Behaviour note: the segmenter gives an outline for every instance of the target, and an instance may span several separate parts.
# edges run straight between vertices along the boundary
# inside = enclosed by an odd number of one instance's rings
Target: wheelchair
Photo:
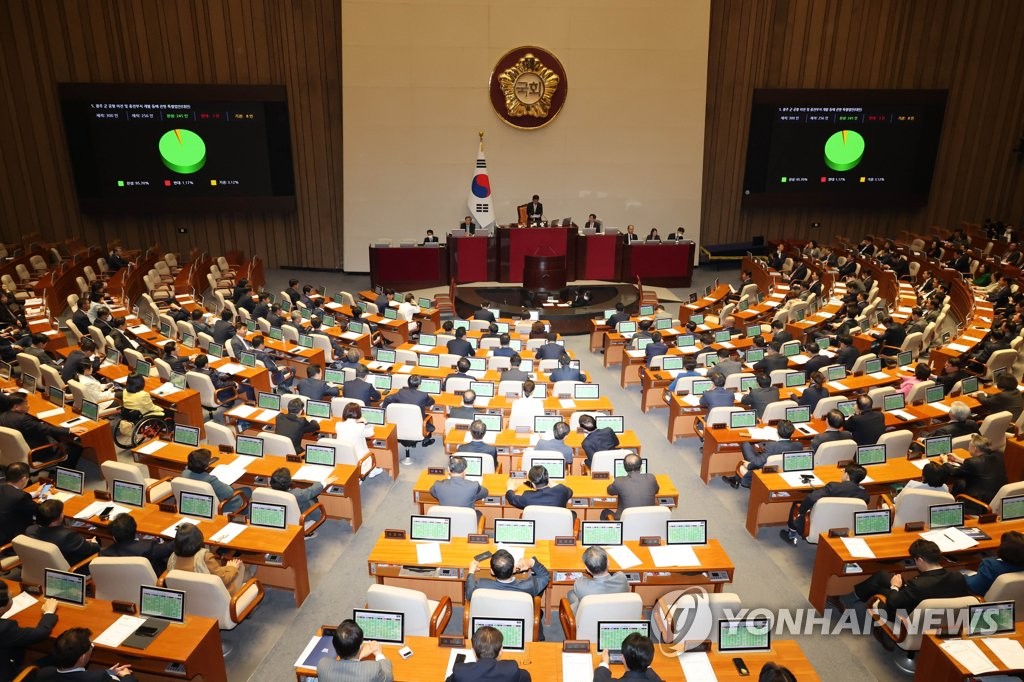
[[[166,410],[163,415],[151,414],[145,415],[136,410],[122,408],[118,424],[113,428],[115,444],[124,449],[133,449],[148,440],[167,436],[173,432],[175,422],[173,413]],[[123,424],[130,425],[130,428],[122,428]]]

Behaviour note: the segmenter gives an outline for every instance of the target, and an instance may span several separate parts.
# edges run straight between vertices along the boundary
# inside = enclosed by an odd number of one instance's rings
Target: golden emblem
[[[513,117],[528,116],[545,119],[549,114],[554,96],[560,83],[560,78],[557,73],[543,64],[540,59],[528,52],[513,65],[498,75],[498,84],[503,94],[508,115]]]

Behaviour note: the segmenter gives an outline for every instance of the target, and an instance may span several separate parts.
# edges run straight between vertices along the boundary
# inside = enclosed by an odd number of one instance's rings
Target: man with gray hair
[[[540,438],[533,449],[537,451],[546,451],[559,452],[563,457],[567,464],[571,464],[574,456],[574,449],[563,441],[570,433],[569,425],[565,421],[561,421],[552,426],[551,438]]]
[[[949,422],[943,425],[932,432],[927,436],[950,436],[954,438],[961,436],[977,433],[980,431],[980,426],[975,420],[971,419],[971,412],[969,407],[963,401],[955,401],[950,405],[949,414]]]
[[[462,406],[450,408],[448,418],[474,420],[477,409],[474,406],[476,395],[475,391],[468,389],[462,393]]]
[[[629,592],[629,586],[627,577],[622,571],[611,575],[608,571],[608,554],[602,547],[595,545],[587,548],[582,557],[583,562],[590,577],[582,576],[576,579],[573,587],[566,596],[574,612],[576,611],[580,600],[585,596],[597,594],[612,594]]]
[[[437,500],[439,505],[471,508],[475,508],[475,502],[488,496],[488,490],[477,482],[466,479],[467,460],[463,457],[456,455],[449,458],[449,477],[435,482],[431,487],[429,493]],[[478,518],[481,513],[477,510]]]

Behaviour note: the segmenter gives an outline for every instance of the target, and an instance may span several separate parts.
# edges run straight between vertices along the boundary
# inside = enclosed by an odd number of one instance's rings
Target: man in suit
[[[820,371],[815,370],[807,375],[809,380],[809,384],[804,390],[797,401],[799,406],[805,406],[809,408],[812,414],[816,408],[821,399],[829,397],[829,392],[824,386],[826,378]]]
[[[952,492],[956,495],[964,494],[986,504],[991,501],[1000,488],[1008,482],[1002,453],[994,451],[988,438],[977,434],[972,436],[968,450],[971,456],[965,460],[951,453],[943,457],[946,472],[953,480]],[[980,514],[988,510],[968,500],[965,509],[969,514]]]
[[[43,461],[54,459],[58,454],[55,448],[45,448],[48,445],[52,445],[51,439],[63,443],[66,456],[65,465],[75,469],[83,449],[77,438],[87,432],[85,426],[74,426],[66,428],[47,423],[30,414],[26,395],[19,392],[0,396],[0,425],[20,432],[30,449],[43,448],[32,455],[34,461]]]
[[[855,363],[860,356],[860,352],[853,344],[853,339],[847,334],[842,334],[837,337],[838,348],[835,359],[838,364],[842,364],[848,372],[852,370]]]
[[[628,242],[639,241],[639,235],[635,231],[635,225],[627,225],[627,231],[625,237]]]
[[[499,347],[492,351],[492,355],[495,357],[511,357],[516,352],[510,345],[511,340],[509,334],[505,333],[499,336]]]
[[[279,328],[288,322],[287,318],[282,315],[282,309],[280,305],[275,303],[270,308],[269,314],[266,319],[270,324],[272,328]]]
[[[307,419],[301,416],[304,406],[303,401],[299,398],[293,398],[286,406],[287,412],[278,415],[275,421],[275,434],[282,435],[292,440],[295,452],[299,454],[304,453],[303,437],[307,434],[316,434],[319,430],[319,425],[317,421]]]
[[[621,302],[617,302],[614,307],[616,311],[606,319],[606,324],[614,329],[618,323],[622,322],[629,321],[629,314],[625,312],[624,306]]]
[[[743,366],[738,349],[718,349],[717,356],[718,359],[714,366],[716,372],[719,372],[726,377],[743,371]]]
[[[876,350],[874,351],[880,356],[895,356],[905,340],[907,335],[907,330],[903,325],[896,322],[890,317],[886,317],[883,322],[886,329],[877,339],[873,346]]]
[[[459,224],[458,228],[463,230],[469,235],[475,234],[476,225],[472,217],[473,216],[465,216],[463,222]]]
[[[510,357],[510,368],[501,372],[501,381],[520,381],[524,382],[530,379],[530,374],[520,369],[522,361],[521,357],[517,352]]]
[[[313,400],[321,400],[326,397],[330,398],[339,396],[339,390],[335,387],[329,385],[321,378],[322,370],[318,364],[310,364],[307,368],[307,378],[299,381],[296,385],[296,391],[301,395]]]
[[[41,608],[42,614],[36,627],[20,627],[14,619],[0,618],[0,680],[13,680],[21,668],[25,648],[47,640],[57,621],[56,611],[57,607],[57,599],[49,598],[44,601]],[[6,614],[13,605],[6,582],[0,581],[0,616]]]
[[[949,422],[927,434],[930,437],[947,435],[954,438],[979,432],[980,426],[977,421],[971,419],[971,412],[969,407],[964,403],[958,400],[949,405]]]
[[[58,499],[47,499],[36,507],[36,524],[29,527],[26,531],[26,535],[35,539],[54,544],[58,549],[69,565],[74,565],[99,551],[100,547],[98,543],[92,540],[87,540],[80,534],[64,525],[64,504]]]
[[[362,629],[354,620],[346,619],[341,622],[332,638],[332,644],[337,657],[326,656],[320,659],[317,665],[317,676],[320,682],[392,682],[393,678],[392,663],[383,654],[379,643],[371,641],[364,641]],[[372,656],[374,660],[361,660]]]
[[[724,388],[726,380],[725,376],[719,372],[712,370],[708,372],[707,378],[711,380],[713,384],[713,388],[703,393],[700,397],[699,406],[707,410],[721,406],[730,407],[734,405],[735,399],[734,393]]]
[[[449,408],[448,417],[454,419],[463,419],[474,420],[477,410],[473,405],[476,398],[476,393],[472,389],[468,389],[462,393],[462,406]]]
[[[488,626],[477,628],[472,637],[472,647],[477,660],[473,662],[454,663],[450,676],[444,682],[531,682],[531,676],[528,671],[520,669],[517,662],[513,660],[498,660],[503,643],[503,635],[498,629]]]
[[[233,353],[235,358],[240,358],[242,352],[246,352],[251,351],[252,347],[245,337],[247,333],[247,325],[243,322],[237,322],[234,327],[235,334],[229,340],[229,345]]]
[[[33,522],[36,509],[34,498],[38,496],[38,492],[33,494],[23,491],[30,481],[29,475],[31,470],[25,462],[13,462],[6,467],[5,474],[5,482],[0,488],[0,545],[6,545],[16,536],[24,533]]]
[[[469,565],[465,588],[465,599],[470,600],[475,589],[493,589],[526,593],[532,597],[541,596],[549,583],[549,571],[534,557],[524,558],[517,563],[508,550],[500,549],[490,557],[490,569],[493,579],[489,578],[477,579],[476,574],[480,563],[474,559]],[[518,581],[515,577],[516,573],[529,572],[529,577]]]
[[[78,309],[71,317],[70,323],[75,325],[79,330],[83,336],[89,336],[89,331],[88,327],[93,323],[88,314],[91,306],[90,302],[86,299],[80,299]]]
[[[49,339],[45,334],[37,333],[31,334],[31,344],[22,351],[23,352],[34,357],[39,361],[40,365],[51,366],[56,368],[57,366],[52,357],[46,352],[45,348]]]
[[[455,338],[448,341],[446,345],[448,353],[465,357],[469,357],[474,355],[474,349],[470,342],[465,339],[466,331],[464,327],[459,327],[455,332]]]
[[[316,503],[318,495],[323,492],[325,486],[330,485],[334,480],[333,476],[330,476],[322,482],[314,482],[305,487],[293,487],[293,481],[290,470],[285,467],[281,467],[274,471],[270,478],[270,487],[275,490],[289,493],[294,497],[298,506],[300,513],[304,513]],[[309,516],[310,520],[318,520],[320,516],[319,509],[316,514]],[[316,536],[307,534],[307,539]]]
[[[551,371],[549,378],[550,382],[567,381],[572,381],[585,382],[586,378],[581,371],[576,369],[571,366],[571,359],[568,354],[563,352],[558,358],[559,367]]]
[[[804,364],[803,369],[807,376],[819,371],[832,363],[832,359],[822,353],[816,343],[812,342],[808,342],[804,347],[805,353],[809,355],[810,359]]]
[[[792,334],[791,334],[785,330],[785,324],[780,320],[774,320],[771,324],[773,337],[773,341],[777,341],[781,344],[793,339]]]
[[[815,452],[823,443],[841,440],[847,440],[852,439],[852,435],[842,428],[845,426],[846,420],[842,412],[837,409],[832,409],[825,415],[826,430],[814,436],[811,440],[810,445],[810,449]]]
[[[998,393],[990,394],[979,392],[974,395],[981,405],[991,413],[1009,411],[1012,416],[1012,420],[1016,420],[1024,409],[1024,398],[1017,388],[1017,382],[1013,374],[1008,372],[1001,375],[996,379],[995,386],[1000,389]]]
[[[855,414],[846,420],[845,428],[859,445],[867,445],[877,443],[885,430],[885,418],[883,413],[874,409],[872,399],[864,394],[857,398],[856,410]]]
[[[109,523],[108,528],[114,540],[113,544],[103,548],[99,553],[101,557],[140,557],[148,560],[157,576],[162,575],[166,569],[168,559],[174,548],[174,542],[160,542],[156,540],[137,540],[137,523],[130,514],[122,513],[117,516]]]
[[[741,399],[742,404],[753,409],[758,419],[761,419],[767,406],[772,403],[779,401],[780,396],[778,387],[772,385],[770,375],[763,373],[756,374],[756,381],[759,387],[750,389]]]
[[[894,575],[881,571],[855,586],[855,594],[864,602],[877,593],[886,597],[884,606],[888,621],[894,621],[898,613],[909,614],[924,600],[936,598],[954,598],[969,595],[964,575],[958,570],[949,570],[943,564],[943,558],[937,544],[929,540],[917,539],[910,545],[909,554],[918,572],[917,576],[905,583],[900,573]]]
[[[487,489],[475,481],[468,480],[465,473],[468,465],[467,460],[463,457],[455,455],[449,458],[448,468],[449,472],[448,478],[434,482],[429,491],[432,496],[443,506],[463,507],[471,509],[475,509],[475,502],[486,498],[489,493]],[[482,515],[476,509],[478,518]]]
[[[37,682],[109,682],[113,679],[123,682],[139,682],[132,673],[131,666],[118,664],[106,670],[88,670],[94,646],[91,641],[91,632],[88,628],[76,627],[65,631],[56,639],[50,659],[56,667],[42,668],[34,679]]]
[[[789,420],[781,420],[776,427],[780,439],[776,441],[769,441],[762,443],[759,449],[750,441],[741,443],[741,451],[746,464],[741,465],[741,476],[722,476],[721,478],[733,488],[750,488],[752,477],[752,471],[763,468],[769,456],[803,449],[803,445],[799,442],[793,441],[794,426]]]
[[[636,681],[660,682],[662,678],[650,667],[654,659],[654,646],[650,638],[644,636],[637,632],[632,632],[623,639],[621,650],[626,668],[625,674],[620,678],[612,678],[609,666],[609,652],[605,650],[601,652],[601,660],[593,675],[594,682],[609,682],[614,679]]]
[[[425,245],[432,243],[438,243],[439,241],[438,237],[434,235],[433,230],[429,229],[426,231],[426,235],[422,243]]]
[[[585,229],[588,228],[594,229],[596,233],[600,233],[603,231],[602,226],[602,222],[596,218],[596,214],[590,213],[587,221],[583,226]]]
[[[455,366],[456,372],[449,375],[444,379],[441,390],[448,391],[447,383],[449,379],[456,378],[464,378],[472,381],[475,380],[469,373],[471,366],[469,359],[465,357],[460,357]]]
[[[696,359],[692,354],[684,357],[683,366],[683,370],[676,373],[674,379],[665,390],[668,393],[674,393],[677,389],[682,379],[689,377],[701,377],[700,373],[696,371]],[[716,375],[720,372],[714,372]]]
[[[531,505],[558,507],[565,508],[568,501],[573,496],[573,489],[561,484],[549,487],[549,477],[547,469],[539,464],[531,467],[527,474],[528,488],[521,494],[516,494],[517,482],[513,479],[509,479],[505,496],[507,502],[516,508],[523,509]]]
[[[373,404],[380,400],[381,395],[371,382],[366,380],[368,373],[366,366],[360,364],[355,370],[355,378],[345,382],[342,387],[342,393],[343,397],[361,400],[366,405]]]
[[[845,468],[841,482],[831,482],[811,492],[800,502],[796,515],[788,521],[788,528],[780,530],[780,537],[789,544],[795,545],[804,532],[805,522],[807,516],[818,501],[827,497],[854,498],[863,500],[866,504],[870,499],[870,493],[860,485],[867,473],[863,466],[851,464]]]
[[[532,225],[542,221],[544,212],[543,205],[540,201],[539,196],[535,194],[532,197],[531,202],[527,204],[527,211],[528,223]]]
[[[222,345],[226,344],[231,337],[235,335],[235,329],[232,323],[233,316],[230,310],[226,308],[221,312],[220,319],[215,322],[212,331],[212,336],[215,343]]]
[[[634,507],[655,506],[655,496],[658,492],[660,487],[654,474],[646,473],[641,473],[643,462],[639,455],[631,453],[624,458],[623,465],[626,475],[622,477],[617,477],[607,488],[607,494],[617,496],[617,510],[606,509],[602,511],[601,518],[605,520],[616,520],[620,518],[623,510]]]
[[[289,279],[288,286],[284,291],[293,306],[297,303],[301,296],[298,287],[299,283],[298,279],[293,278]]]
[[[257,299],[251,311],[251,316],[255,319],[263,318],[269,320],[270,311],[269,296],[266,292],[261,292],[257,295]]]
[[[497,450],[495,446],[483,442],[487,432],[486,426],[483,421],[476,419],[470,425],[469,432],[471,437],[470,441],[461,445],[457,448],[457,452],[490,455],[493,459],[496,466],[497,464]]]
[[[563,345],[558,343],[558,334],[554,331],[550,331],[547,336],[547,342],[536,349],[535,356],[537,360],[552,359],[557,359],[566,353]]]
[[[754,372],[769,374],[774,370],[788,368],[788,360],[781,352],[781,343],[775,340],[768,344],[767,351],[763,359],[753,365]]]
[[[587,548],[582,555],[583,563],[591,577],[581,576],[575,580],[573,587],[566,596],[574,612],[575,612],[581,599],[586,596],[625,593],[630,591],[627,575],[621,572],[610,574],[608,570],[608,554],[602,547],[594,545]]]
[[[262,362],[270,374],[272,380],[279,389],[283,388],[288,389],[294,381],[295,373],[294,368],[285,366],[285,367],[278,366],[275,358],[264,346],[264,337],[258,333],[251,339],[251,351],[255,354],[256,360]]]
[[[496,321],[493,312],[484,305],[482,303],[474,312],[473,319],[485,321],[492,323]]]
[[[651,332],[651,342],[645,347],[645,363],[649,368],[654,357],[665,355],[668,351],[668,345],[662,341],[662,334],[658,331]]]
[[[943,386],[944,394],[948,397],[956,383],[969,376],[962,368],[963,362],[960,357],[950,357],[946,361],[941,372],[935,376],[935,380],[936,384]]]
[[[580,417],[579,427],[587,434],[580,444],[586,455],[586,464],[589,469],[593,456],[596,452],[615,449],[619,446],[619,439],[613,430],[609,427],[597,428],[596,421],[592,415],[585,414]]]
[[[422,379],[419,375],[413,375],[409,377],[407,386],[390,395],[383,402],[381,406],[385,408],[392,403],[417,405],[421,410],[421,414],[425,417],[427,408],[433,405],[435,401],[433,397],[419,389]]]
[[[570,431],[568,424],[562,421],[555,424],[552,429],[551,438],[543,438],[539,439],[534,447],[535,451],[553,451],[561,453],[567,464],[571,464],[574,454],[573,449],[563,441]]]
[[[79,348],[71,351],[61,367],[60,373],[62,380],[66,382],[72,379],[76,379],[81,370],[83,364],[92,364],[94,371],[98,371],[103,361],[103,357],[95,352],[96,348],[95,342],[92,337],[87,335],[82,337],[79,343]]]
[[[180,474],[184,478],[205,482],[210,484],[218,500],[222,502],[231,499],[220,512],[226,514],[238,511],[251,496],[252,490],[247,487],[238,487],[239,491],[243,492],[243,496],[232,497],[235,493],[235,489],[209,473],[211,458],[211,452],[205,448],[197,448],[189,453],[185,470]]]

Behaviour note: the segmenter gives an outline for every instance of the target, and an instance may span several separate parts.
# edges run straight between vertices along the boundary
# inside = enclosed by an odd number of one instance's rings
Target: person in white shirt
[[[93,375],[93,366],[89,363],[83,363],[79,368],[79,372],[77,380],[82,387],[83,395],[84,399],[98,404],[101,412],[109,409],[117,397],[116,393],[97,380]]]
[[[540,416],[545,414],[544,403],[544,399],[532,397],[533,392],[537,389],[534,380],[528,379],[522,384],[522,397],[516,399],[511,403],[510,418],[510,424],[527,424],[532,428],[535,416]]]
[[[414,315],[419,311],[419,307],[415,304],[415,297],[410,293],[406,294],[403,302],[398,307],[398,313],[400,317],[409,322],[409,332],[418,331],[419,327],[418,323],[414,322]]]
[[[336,423],[336,434],[339,441],[352,445],[357,461],[361,461],[370,451],[366,440],[374,435],[374,426],[362,420],[361,407],[356,403],[347,403],[344,408],[342,414],[342,420]],[[367,474],[372,477],[384,472],[382,468],[375,467]],[[363,471],[370,466],[369,459],[363,466]]]

